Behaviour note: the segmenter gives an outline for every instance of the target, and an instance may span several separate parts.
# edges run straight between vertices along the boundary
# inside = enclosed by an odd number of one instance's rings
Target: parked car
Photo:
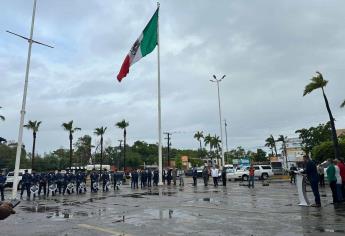
[[[14,178],[14,171],[11,171],[10,173],[9,171],[6,177],[5,187],[11,187],[13,186]],[[20,169],[19,171],[18,180],[18,189],[22,188],[21,187],[22,181],[21,182],[22,178],[22,174],[23,175],[25,171],[24,169]],[[31,173],[32,172],[31,169],[28,169],[28,173]]]
[[[254,175],[255,177],[260,179],[264,179],[264,180],[274,175],[272,168],[270,165],[255,165],[253,166],[255,170]],[[249,168],[251,167],[245,167],[244,169],[236,171],[232,174],[230,174],[226,177],[230,180],[235,179],[233,180],[240,179],[244,181],[247,181],[249,177]]]

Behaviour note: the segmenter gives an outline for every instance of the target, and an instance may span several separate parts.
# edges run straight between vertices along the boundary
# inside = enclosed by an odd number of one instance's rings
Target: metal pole
[[[220,98],[219,83],[222,80],[217,80],[218,97],[219,113],[219,123],[220,127],[221,141],[221,152],[222,166],[224,166],[225,162],[224,163],[223,147],[223,135],[222,128],[221,119],[222,121],[221,115],[221,111]]]
[[[158,16],[157,29],[157,50],[158,70],[158,132],[159,142],[158,147],[159,175],[159,181],[158,185],[163,185],[162,178],[162,151],[161,132],[161,103],[160,84],[160,51],[159,32],[159,18]],[[159,10],[160,5],[159,1],[158,3],[157,1],[157,7]]]
[[[20,162],[22,144],[23,128],[25,112],[26,100],[28,84],[29,71],[30,67],[31,51],[33,40],[32,42],[34,27],[35,14],[36,8],[36,4],[37,0],[34,0],[33,10],[30,35],[30,39],[28,40],[29,44],[27,61],[25,79],[24,90],[23,95],[22,106],[20,114],[21,114],[20,121],[18,138],[16,156],[13,187],[12,190],[12,199],[15,199],[17,194],[17,189],[19,172]]]
[[[227,129],[227,124],[226,120],[224,120],[225,124],[225,131],[226,145],[226,151],[228,155],[228,144]]]

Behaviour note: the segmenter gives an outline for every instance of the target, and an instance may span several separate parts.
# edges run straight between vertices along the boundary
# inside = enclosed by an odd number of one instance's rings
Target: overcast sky
[[[318,69],[329,82],[326,90],[336,122],[336,128],[345,128],[345,109],[340,109],[339,105],[345,98],[345,27],[345,1],[308,1],[279,1],[275,0],[265,1],[215,1],[175,0],[171,1],[161,1],[160,15],[162,119],[162,131],[179,132],[172,134],[172,147],[197,149],[198,144],[193,135],[195,131],[220,135],[216,84],[209,82],[213,74],[226,77],[220,84],[222,115],[228,122],[228,149],[240,146],[254,150],[263,146],[267,137],[271,134],[277,137],[280,133],[294,138],[296,129],[312,126],[329,119],[320,90],[302,98],[303,88]],[[131,46],[142,31],[156,9],[156,1],[142,0],[131,1],[95,0],[38,0],[34,34],[34,39],[54,46],[54,49],[33,45],[25,121],[38,119],[42,122],[37,138],[37,149],[39,153],[48,152],[60,147],[68,148],[68,134],[60,125],[74,119],[74,125],[83,129],[75,134],[75,139],[86,134],[92,135],[95,143],[94,127],[108,126],[105,138],[107,144],[117,144],[123,133],[113,125],[124,118],[130,123],[127,133],[129,144],[139,139],[151,143],[158,142],[157,119],[157,49],[130,68],[130,74],[120,83],[115,79],[122,63]],[[8,30],[28,36],[30,28],[33,0],[0,0],[0,80],[0,114],[6,116],[6,122],[0,122],[0,135],[8,140],[17,140],[28,44],[23,40],[4,32]],[[23,142],[31,151],[32,135],[30,131],[24,130]]]

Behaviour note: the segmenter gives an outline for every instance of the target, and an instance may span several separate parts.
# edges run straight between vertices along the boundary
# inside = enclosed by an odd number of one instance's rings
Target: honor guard
[[[109,174],[105,168],[104,170],[101,177],[102,178],[102,182],[103,192],[105,191],[109,191],[108,187],[109,183]]]
[[[64,177],[61,172],[61,170],[58,170],[58,171],[55,176],[56,181],[57,185],[57,189],[58,189],[60,195],[62,192],[63,187],[64,189]]]
[[[76,190],[77,194],[80,194],[82,192],[80,188],[81,183],[83,183],[83,177],[80,171],[78,171],[75,177],[76,181]]]
[[[39,196],[43,187],[43,191],[45,197],[47,193],[47,187],[48,177],[46,173],[41,173],[39,176],[39,187],[38,194]]]
[[[38,195],[39,183],[40,179],[40,175],[34,172],[32,174],[32,181],[30,190],[33,195],[33,198],[37,197],[36,196],[37,193]]]
[[[151,169],[148,169],[147,172],[147,186],[150,187],[152,186],[152,173]]]
[[[22,177],[21,195],[21,199],[22,197],[25,189],[27,193],[27,198],[30,199],[30,190],[32,179],[31,173],[30,175],[28,172],[28,170],[25,170],[25,172]]]
[[[156,168],[156,170],[154,170],[153,178],[153,182],[155,186],[158,186],[159,176],[159,172]]]
[[[97,192],[98,190],[99,175],[98,174],[95,170],[94,168],[93,171],[90,176],[91,182],[91,192]]]
[[[47,196],[49,196],[49,192],[51,192],[53,197],[54,196],[55,196],[57,189],[57,181],[56,176],[54,172],[50,172],[47,176],[48,183],[48,187]]]

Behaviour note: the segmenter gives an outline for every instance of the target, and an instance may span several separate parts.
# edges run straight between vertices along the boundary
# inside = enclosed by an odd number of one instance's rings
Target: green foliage
[[[196,158],[190,158],[189,161],[194,168],[194,166],[198,167],[202,166],[204,163],[204,161],[200,159]]]
[[[17,146],[16,143],[9,143],[8,145],[6,144],[0,144],[0,169],[6,169],[13,170],[15,165],[16,151]],[[24,169],[25,168],[30,168],[31,164],[30,160],[26,158],[26,151],[24,147],[22,148],[21,157],[21,161],[20,168]]]
[[[175,164],[178,169],[182,169],[182,162],[181,158],[175,158]]]
[[[324,80],[322,74],[320,72],[316,72],[317,74],[316,76],[312,77],[311,81],[313,81],[307,85],[306,86],[303,95],[304,96],[310,93],[316,89],[322,88],[326,86],[328,82],[327,80]]]
[[[295,131],[295,133],[299,134],[299,137],[302,141],[302,150],[308,155],[310,154],[313,148],[314,147],[326,141],[331,141],[331,137],[332,137],[330,122],[325,123],[327,124],[320,124],[316,127],[311,127],[307,129],[306,128],[300,129]]]
[[[252,160],[255,162],[264,162],[268,160],[267,156],[266,158],[266,153],[265,151],[261,149],[257,149],[257,151],[258,152],[254,153],[253,158]]]
[[[270,135],[265,141],[265,143],[266,141],[265,146],[270,148],[271,149],[271,153],[273,157],[273,150],[275,151],[275,155],[277,156],[276,143],[275,139],[274,139],[273,135]]]
[[[327,142],[323,142],[318,145],[314,146],[311,153],[312,153],[312,158],[318,162],[320,163],[328,159],[334,159],[335,154],[334,153],[334,147],[332,141],[325,141]],[[343,159],[344,159],[345,155],[345,140],[340,140],[339,144],[340,154]]]

